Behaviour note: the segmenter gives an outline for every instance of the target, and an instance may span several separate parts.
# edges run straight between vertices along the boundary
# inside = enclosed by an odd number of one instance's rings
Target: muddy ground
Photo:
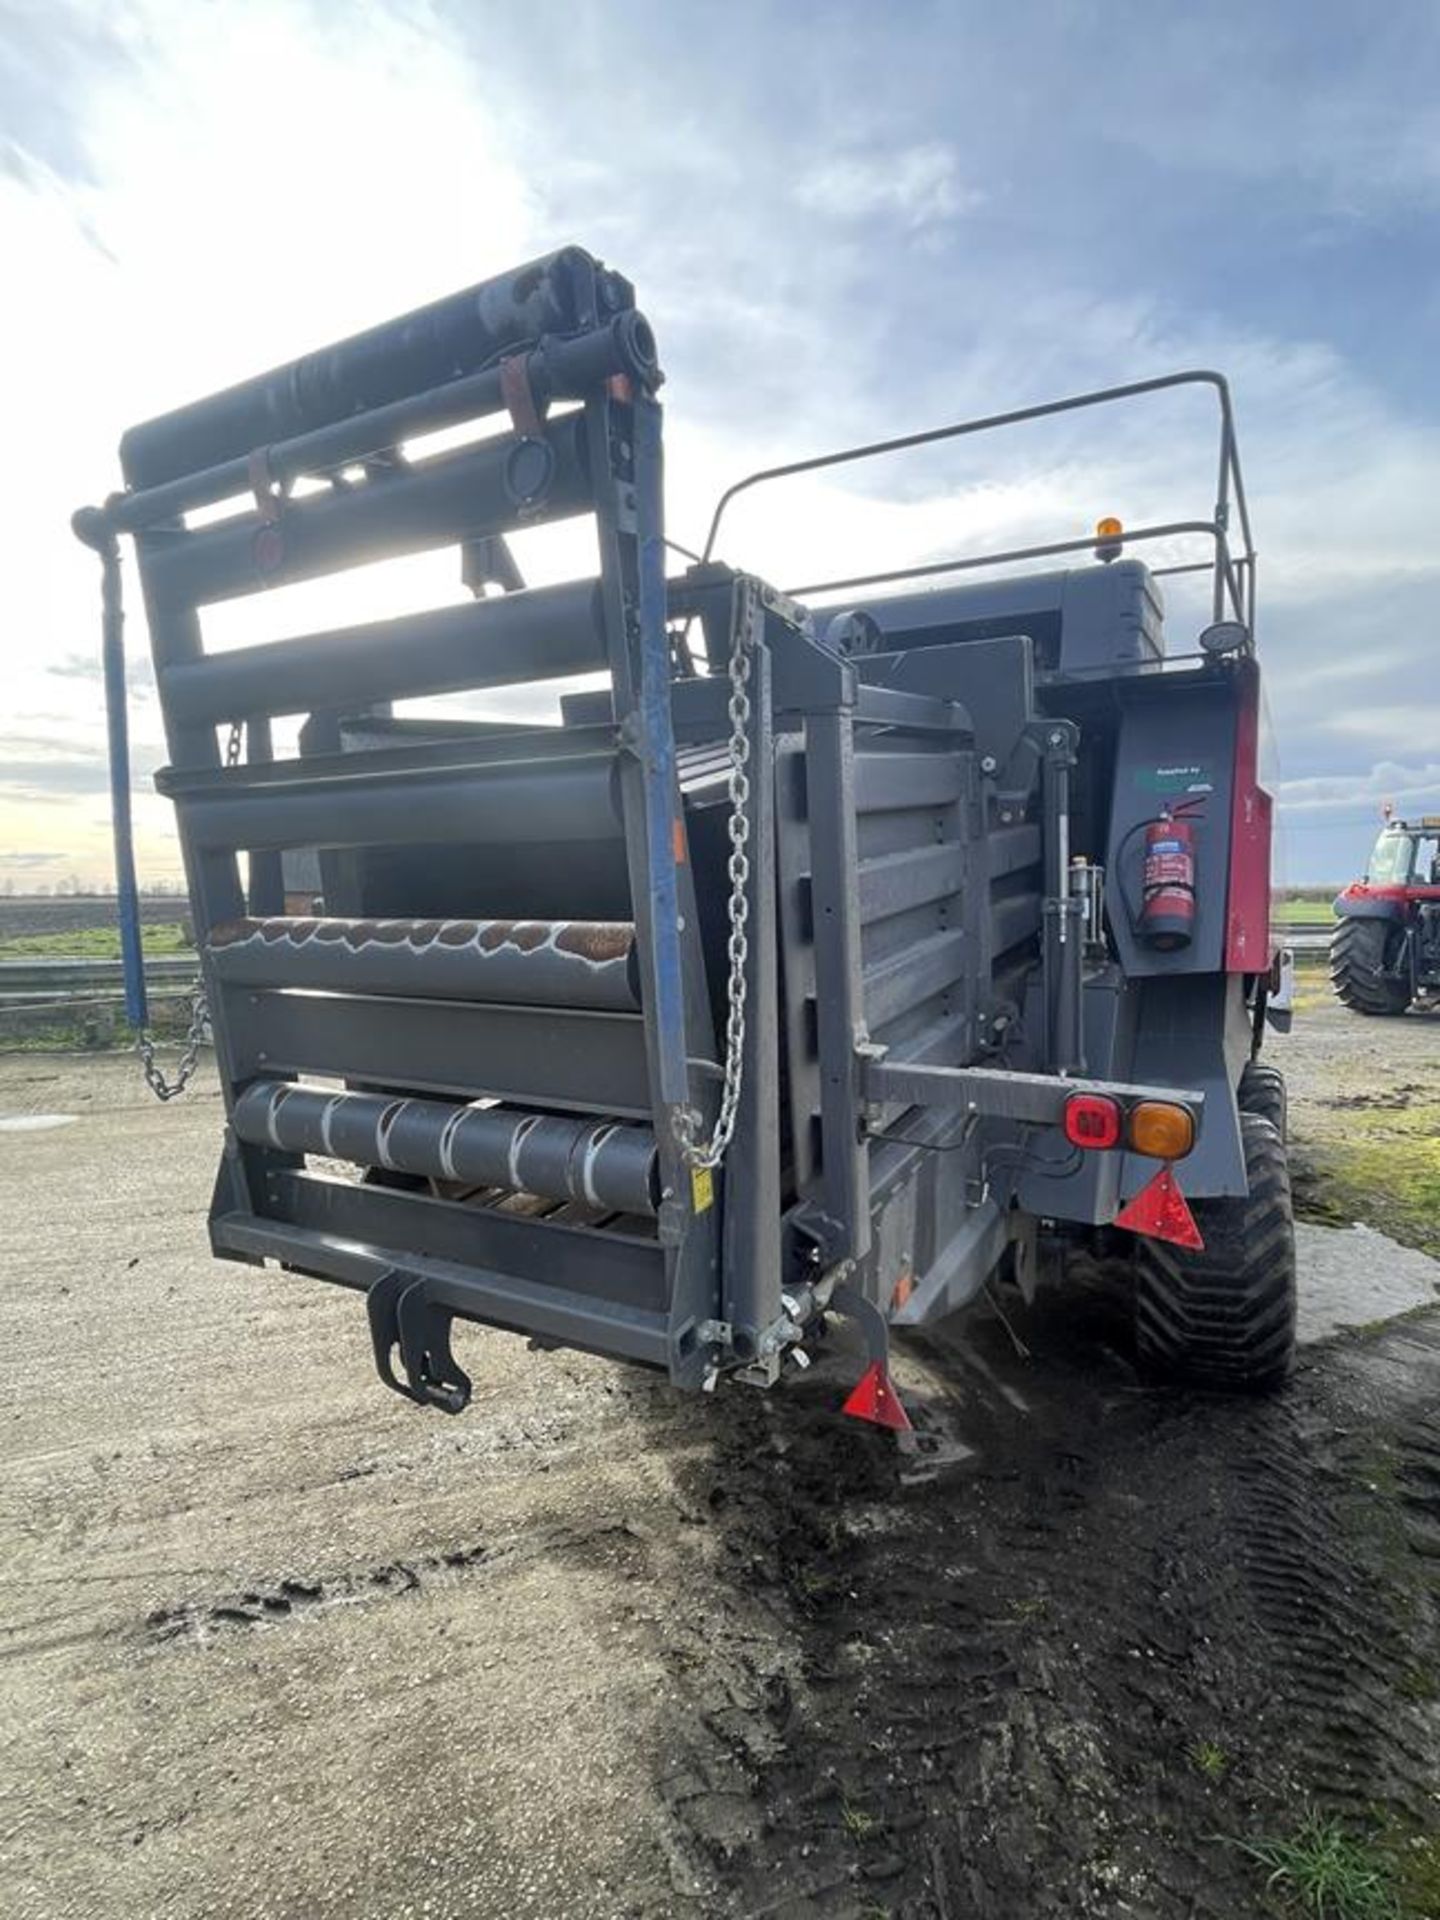
[[[0,1132],[0,1205],[7,1223],[3,1468],[0,1468],[0,1908],[16,1920],[1238,1917],[1265,1913],[1263,1877],[1234,1842],[1288,1831],[1315,1800],[1384,1832],[1405,1864],[1410,1915],[1440,1915],[1440,1316],[1375,1320],[1375,1276],[1401,1258],[1311,1229],[1307,1259],[1352,1265],[1356,1330],[1308,1348],[1293,1388],[1265,1406],[1162,1397],[1140,1388],[1128,1361],[1123,1306],[1102,1280],[1066,1303],[987,1314],[904,1350],[898,1376],[929,1437],[923,1456],[902,1458],[884,1437],[832,1416],[857,1367],[842,1334],[823,1364],[770,1397],[678,1400],[662,1384],[596,1360],[529,1353],[517,1339],[462,1330],[461,1353],[478,1383],[459,1420],[432,1415],[387,1395],[370,1370],[363,1318],[352,1296],[280,1274],[210,1263],[203,1240],[219,1106],[212,1094],[160,1110],[128,1062],[29,1057],[0,1061],[0,1113],[74,1117],[69,1125]],[[1337,1114],[1403,1113],[1440,1097],[1440,1019],[1378,1026],[1321,1005],[1279,1056],[1291,1067],[1305,1164],[1353,1144]],[[1414,1246],[1429,1226],[1409,1186],[1385,1224]],[[1310,1204],[1343,1210],[1341,1174],[1311,1173]],[[1411,1087],[1405,1108],[1333,1107]]]

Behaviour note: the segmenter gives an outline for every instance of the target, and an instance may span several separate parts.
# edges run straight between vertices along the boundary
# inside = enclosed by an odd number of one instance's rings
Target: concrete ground
[[[0,1058],[0,1203],[7,1228],[0,1513],[0,1884],[12,1920],[192,1920],[215,1915],[321,1920],[505,1914],[508,1920],[792,1912],[784,1903],[724,1905],[715,1862],[730,1858],[725,1792],[705,1792],[706,1848],[676,1840],[676,1725],[702,1721],[753,1779],[768,1765],[752,1692],[803,1685],[774,1596],[732,1578],[747,1536],[714,1523],[726,1483],[713,1467],[727,1408],[681,1400],[648,1377],[580,1356],[532,1354],[518,1339],[461,1328],[456,1343],[477,1384],[469,1414],[452,1422],[400,1402],[376,1382],[356,1298],[305,1279],[210,1261],[203,1233],[220,1118],[212,1087],[159,1108],[128,1058]],[[1308,1328],[1315,1336],[1434,1300],[1440,1267],[1372,1233],[1308,1225],[1302,1238]],[[1373,1027],[1326,1007],[1278,1057],[1293,1062],[1301,1138],[1340,1075],[1361,1092],[1378,1044],[1403,1057],[1407,1083],[1440,1084],[1440,1020]],[[782,1414],[746,1403],[746,1432],[780,1435]],[[891,1912],[836,1896],[804,1913]]]
[[[428,1419],[378,1386],[355,1298],[292,1277],[209,1260],[203,1230],[221,1109],[210,1090],[164,1110],[143,1090],[130,1060],[7,1059],[0,1068],[0,1106],[12,1114],[75,1116],[71,1124],[0,1134],[0,1202],[9,1231],[0,1524],[5,1659],[0,1671],[0,1819],[9,1915],[64,1916],[620,1913],[606,1886],[664,1870],[642,1816],[655,1759],[650,1732],[667,1681],[637,1642],[637,1625],[666,1598],[635,1575],[652,1515],[673,1509],[672,1472],[684,1440],[679,1408],[636,1421],[631,1403],[658,1397],[651,1382],[581,1358],[530,1355],[520,1341],[478,1333],[467,1343],[478,1388],[468,1420]],[[228,1634],[226,1609],[284,1623],[284,1632]]]

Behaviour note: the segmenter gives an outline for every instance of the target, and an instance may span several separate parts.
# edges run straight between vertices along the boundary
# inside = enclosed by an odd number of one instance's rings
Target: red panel
[[[1238,668],[1238,701],[1231,827],[1230,872],[1226,920],[1225,968],[1227,972],[1264,973],[1270,968],[1274,953],[1270,936],[1270,875],[1273,799],[1258,781],[1259,689],[1258,669],[1249,661]]]

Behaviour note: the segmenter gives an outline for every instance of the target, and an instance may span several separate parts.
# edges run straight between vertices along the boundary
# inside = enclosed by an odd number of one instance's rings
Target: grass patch
[[[1402,1671],[1396,1683],[1396,1690],[1402,1698],[1421,1704],[1429,1704],[1438,1697],[1435,1671],[1425,1663],[1416,1661]]]
[[[881,1822],[862,1808],[846,1800],[841,1800],[841,1820],[847,1834],[855,1841],[862,1842],[874,1837],[881,1829]]]
[[[1217,1784],[1224,1778],[1230,1768],[1230,1756],[1217,1742],[1205,1738],[1194,1742],[1189,1750],[1189,1757],[1193,1766],[1210,1783]]]
[[[1284,926],[1322,921],[1329,922],[1334,919],[1332,894],[1319,894],[1312,896],[1271,901],[1271,921],[1273,925]]]
[[[0,960],[85,958],[90,959],[119,959],[121,955],[118,927],[105,926],[20,935],[0,940]],[[157,923],[142,925],[142,943],[145,954],[158,957],[186,953],[192,950],[183,937],[183,929],[179,923]]]
[[[0,1008],[0,1054],[30,1054],[92,1052],[126,1050],[135,1046],[135,1037],[118,1005],[97,1004],[73,1009],[62,1005],[26,1013]],[[151,1000],[151,1029],[164,1047],[182,1044],[189,1024],[190,1010],[187,998],[168,996]]]
[[[1291,1836],[1238,1845],[1267,1873],[1267,1886],[1288,1912],[1317,1920],[1405,1920],[1394,1864],[1369,1841],[1357,1836],[1338,1821],[1311,1810]]]
[[[1349,1218],[1366,1220],[1399,1241],[1440,1257],[1440,1100],[1415,1098],[1406,1106],[1345,1108],[1337,1125],[1311,1122],[1310,1156],[1328,1203]]]
[[[1403,1838],[1397,1835],[1394,1840],[1396,1867],[1402,1913],[1418,1920],[1431,1920],[1440,1913],[1440,1843],[1427,1834],[1413,1834]]]
[[[1313,969],[1297,969],[1292,997],[1292,1006],[1295,1013],[1302,1014],[1336,1003],[1328,972],[1318,965]]]

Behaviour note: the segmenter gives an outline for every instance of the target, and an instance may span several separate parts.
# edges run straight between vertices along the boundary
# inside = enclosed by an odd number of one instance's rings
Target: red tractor
[[[1416,1002],[1440,1004],[1440,815],[1427,815],[1412,824],[1390,818],[1375,842],[1364,879],[1350,884],[1334,901],[1338,921],[1330,946],[1331,979],[1337,996],[1348,1008],[1366,1015],[1399,1015]]]

